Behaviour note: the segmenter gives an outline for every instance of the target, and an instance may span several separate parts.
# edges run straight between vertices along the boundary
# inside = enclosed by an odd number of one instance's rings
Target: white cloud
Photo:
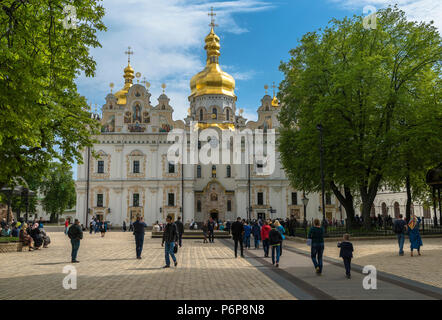
[[[354,10],[360,10],[361,14],[364,6],[371,5],[378,9],[384,8],[393,5],[397,4],[399,8],[405,12],[410,20],[417,21],[423,21],[427,22],[434,21],[434,25],[440,30],[442,30],[442,1],[438,0],[328,0],[339,4],[347,9]]]
[[[96,77],[92,78],[80,77],[78,81],[79,92],[84,95],[93,103],[100,105],[104,104],[104,98],[109,91],[109,82],[115,82],[114,92],[122,88],[124,84],[123,70],[127,63],[127,57],[124,53],[130,45],[135,54],[131,58],[131,64],[136,72],[140,72],[151,84],[152,104],[157,104],[156,98],[161,92],[160,86],[163,82],[167,84],[166,94],[171,98],[171,104],[174,108],[174,119],[182,119],[187,114],[188,102],[187,97],[190,93],[189,83],[190,77],[202,70],[205,64],[204,39],[209,30],[210,19],[208,15],[211,6],[214,7],[219,34],[227,32],[238,34],[248,31],[244,27],[237,23],[233,16],[237,13],[246,13],[267,10],[274,6],[270,3],[260,0],[235,0],[229,1],[185,0],[105,0],[103,4],[106,10],[104,21],[108,28],[107,32],[99,34],[99,38],[102,48],[93,49],[91,54],[97,62]],[[253,71],[243,71],[237,66],[233,66],[234,76],[237,81],[250,79],[253,75]]]

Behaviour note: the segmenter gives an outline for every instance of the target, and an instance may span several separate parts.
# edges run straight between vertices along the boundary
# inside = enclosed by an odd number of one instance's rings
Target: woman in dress
[[[410,220],[408,224],[408,230],[409,235],[411,252],[411,256],[413,256],[413,249],[417,249],[419,257],[421,255],[420,251],[420,247],[423,245],[419,230],[421,220],[420,216],[418,219],[413,213]]]

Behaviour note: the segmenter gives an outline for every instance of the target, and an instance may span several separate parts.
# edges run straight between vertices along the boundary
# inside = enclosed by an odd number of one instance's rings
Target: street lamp
[[[303,196],[302,200],[304,208],[304,219],[303,223],[305,230],[307,226],[306,210],[307,204],[308,206],[309,199],[305,196],[305,192],[303,192]]]
[[[325,188],[324,177],[323,158],[323,151],[324,153],[323,146],[323,128],[322,124],[318,124],[316,127],[320,134],[320,162],[321,178],[322,198],[322,206],[323,222],[323,226],[325,223]]]

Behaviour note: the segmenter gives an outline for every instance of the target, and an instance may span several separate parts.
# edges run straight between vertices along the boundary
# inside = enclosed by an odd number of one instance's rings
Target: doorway
[[[258,212],[257,214],[257,218],[263,220],[265,220],[265,212]]]
[[[213,220],[218,221],[219,215],[218,211],[217,210],[213,210],[210,212],[210,216]]]

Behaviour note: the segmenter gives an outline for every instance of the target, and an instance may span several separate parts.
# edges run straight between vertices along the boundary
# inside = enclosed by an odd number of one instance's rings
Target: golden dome
[[[235,87],[235,81],[233,77],[220,68],[218,59],[220,55],[220,38],[215,34],[212,26],[210,33],[206,36],[205,41],[206,44],[204,48],[207,53],[206,68],[191,78],[190,83],[191,93],[191,97],[195,97],[208,94],[221,94],[236,98],[234,91]]]
[[[279,101],[276,96],[274,96],[271,103],[273,107],[278,107],[279,105]]]
[[[125,82],[124,87],[119,91],[114,94],[117,98],[117,104],[123,105],[126,104],[126,95],[128,92],[133,83],[132,81],[134,78],[134,70],[131,66],[129,63],[128,66],[124,69],[124,73],[123,78],[124,76]]]

